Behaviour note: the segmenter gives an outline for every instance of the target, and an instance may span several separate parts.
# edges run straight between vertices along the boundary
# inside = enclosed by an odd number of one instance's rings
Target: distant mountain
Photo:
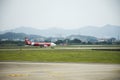
[[[79,29],[77,30],[80,31],[81,35],[85,34],[84,35],[94,36],[100,38],[108,38],[113,37],[118,38],[119,35],[120,37],[120,26],[110,25],[106,25],[102,27],[94,27],[90,26]]]
[[[71,39],[69,40],[77,39],[81,40],[83,42],[88,42],[88,41],[92,42],[96,42],[97,40],[97,38],[95,37],[90,36],[78,35],[72,35],[65,37],[49,37],[47,38],[42,36],[36,35],[31,35],[33,34],[29,35],[24,33],[20,33],[6,32],[8,33],[0,34],[0,40],[4,41],[7,40],[21,41],[24,41],[25,37],[27,37],[31,40],[36,41],[51,41],[56,42],[54,41],[60,40]]]
[[[118,38],[120,35],[120,26],[113,25],[109,25],[110,24],[100,27],[89,26],[80,28],[78,29],[70,29],[72,30],[67,29],[55,28],[43,29],[43,30],[31,28],[29,27],[21,27],[14,29],[1,32],[0,33],[10,32],[21,33],[31,34],[40,35],[47,37],[62,37],[60,36],[65,37],[71,35],[81,35],[94,36],[98,38],[108,38],[113,37]]]
[[[10,40],[15,39],[24,39],[26,37],[24,36],[28,36],[27,35],[23,33],[18,33],[8,32],[4,34],[0,34],[0,39],[6,39]]]
[[[6,32],[8,33],[0,34],[0,40],[21,40],[21,41],[25,39],[25,37],[28,37],[30,39],[36,39],[45,38],[45,37],[37,35],[30,35],[23,33],[18,33],[10,32]]]
[[[95,37],[91,36],[77,35],[71,35],[67,37],[68,39],[73,40],[74,39],[78,39],[82,41],[83,42],[89,42],[87,41],[93,42],[97,42],[99,40]]]
[[[7,30],[1,33],[11,32],[18,33],[33,34],[39,34],[40,32],[40,30],[32,28],[26,27],[19,27],[14,29],[8,30]]]

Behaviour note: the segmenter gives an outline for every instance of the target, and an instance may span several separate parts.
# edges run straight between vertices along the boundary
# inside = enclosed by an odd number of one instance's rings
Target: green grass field
[[[61,50],[55,49],[45,49],[41,50],[43,49],[39,50],[25,50],[19,49],[21,50],[0,50],[0,61],[24,61],[39,62],[76,62],[74,63],[78,62],[77,63],[83,62],[81,63],[115,63],[120,64],[120,52],[118,51],[105,51],[101,50],[103,51],[91,50],[85,50],[75,49],[77,50],[73,49],[68,50],[66,49],[59,49]]]

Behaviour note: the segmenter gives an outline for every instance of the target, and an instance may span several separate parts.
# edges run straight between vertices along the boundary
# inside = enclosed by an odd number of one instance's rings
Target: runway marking
[[[8,76],[13,77],[20,77],[29,76],[29,74],[23,74],[16,73],[12,74],[8,74]]]

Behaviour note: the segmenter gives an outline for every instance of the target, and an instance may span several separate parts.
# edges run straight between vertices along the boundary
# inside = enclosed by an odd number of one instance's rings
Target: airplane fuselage
[[[33,42],[29,41],[26,37],[25,39],[25,44],[28,45],[35,46],[46,47],[50,47],[48,46],[52,47],[56,46],[56,44],[51,42]]]

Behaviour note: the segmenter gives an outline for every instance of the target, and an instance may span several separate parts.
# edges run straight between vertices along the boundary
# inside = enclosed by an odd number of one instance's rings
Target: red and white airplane
[[[45,47],[55,47],[57,45],[55,43],[49,42],[32,42],[27,38],[25,38],[25,44],[28,45],[36,46]]]

